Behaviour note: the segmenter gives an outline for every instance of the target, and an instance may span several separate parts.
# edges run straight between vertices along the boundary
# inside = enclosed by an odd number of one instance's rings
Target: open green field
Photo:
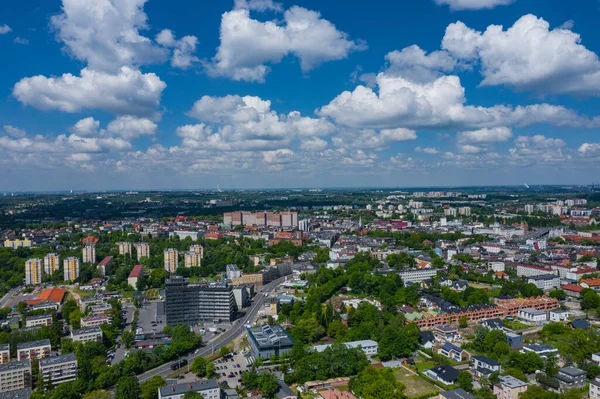
[[[434,396],[440,389],[434,385],[428,382],[422,378],[418,375],[414,374],[407,370],[403,368],[398,368],[400,369],[394,370],[394,374],[397,380],[403,383],[406,387],[405,394],[408,398],[424,395],[430,393]]]

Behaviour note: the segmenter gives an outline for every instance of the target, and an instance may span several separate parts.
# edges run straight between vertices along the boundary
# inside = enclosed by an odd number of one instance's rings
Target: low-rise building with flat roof
[[[260,357],[268,359],[273,354],[280,355],[291,351],[295,341],[292,338],[281,326],[277,325],[271,326],[264,324],[265,325],[249,328],[247,330],[249,343],[255,357]]]
[[[50,356],[51,348],[51,343],[49,339],[45,339],[43,340],[33,341],[17,344],[17,359],[21,361],[30,360],[34,358],[41,359]]]
[[[76,355],[72,353],[68,354],[45,358],[39,361],[40,374],[45,383],[49,381],[54,385],[66,382],[73,381],[77,378],[78,365]]]
[[[93,341],[97,342],[101,342],[103,337],[102,330],[98,327],[90,327],[92,328],[87,328],[76,330],[71,330],[71,338],[73,341],[80,342],[84,343]]]
[[[10,344],[1,344],[0,347],[0,364],[2,364],[10,362]]]
[[[169,385],[158,388],[158,399],[182,399],[187,392],[192,391],[199,393],[205,399],[220,399],[221,395],[220,387],[217,381],[213,379],[206,380],[203,380],[179,384]]]
[[[524,392],[528,389],[528,384],[512,376],[508,375],[506,376],[499,376],[499,382],[496,384],[494,384],[493,392],[497,399],[518,399],[520,394]]]
[[[25,327],[47,326],[51,326],[52,324],[52,315],[48,314],[42,314],[44,315],[30,316],[26,317],[26,323]]]
[[[0,392],[10,392],[31,387],[31,364],[29,360],[18,361],[2,364],[0,366]]]

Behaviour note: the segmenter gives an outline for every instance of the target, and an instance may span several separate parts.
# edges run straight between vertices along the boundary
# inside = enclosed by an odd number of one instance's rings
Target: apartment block
[[[518,264],[517,267],[517,275],[520,276],[530,277],[535,276],[551,274],[557,274],[552,268],[533,265],[523,264]]]
[[[190,252],[200,254],[200,257],[203,258],[203,246],[198,244],[199,245],[194,245],[190,246],[189,251]]]
[[[63,260],[64,281],[76,281],[79,277],[80,267],[80,263],[78,257],[68,257]]]
[[[84,328],[98,327],[101,325],[105,324],[109,324],[111,321],[110,317],[104,314],[100,314],[102,315],[92,315],[84,317],[81,318],[81,327]]]
[[[16,249],[21,247],[25,247],[27,248],[32,247],[32,241],[27,238],[22,238],[24,239],[6,239],[4,242],[4,247]]]
[[[40,360],[39,367],[41,377],[44,382],[50,381],[55,386],[62,383],[73,381],[77,378],[78,364],[77,359],[75,354],[72,353],[53,357],[50,357]]]
[[[112,305],[111,305],[107,303],[101,303],[101,304],[89,306],[89,314],[94,315],[100,315],[107,314],[112,309]]]
[[[10,344],[0,344],[0,364],[4,364],[10,362]]]
[[[31,387],[31,364],[29,360],[22,361],[17,361],[8,363],[0,364],[0,392],[10,392],[26,388]]]
[[[50,275],[54,274],[54,272],[58,270],[60,265],[60,258],[58,254],[54,253],[50,253],[44,256],[44,271],[45,275]]]
[[[178,266],[178,258],[179,254],[177,249],[170,248],[164,250],[164,268],[170,273],[175,273],[176,270]]]
[[[201,265],[202,254],[201,253],[193,252],[189,251],[191,252],[185,252],[184,255],[184,266],[187,267],[200,267]]]
[[[49,339],[43,339],[45,340],[32,341],[24,343],[17,344],[17,359],[21,361],[30,360],[34,358],[41,359],[50,356],[51,350],[51,343]]]
[[[92,327],[90,328],[85,328],[77,330],[72,330],[70,335],[71,339],[75,342],[79,342],[84,343],[93,341],[97,342],[101,342],[103,335],[102,330],[98,327]]]
[[[141,242],[137,243],[135,243],[134,246],[136,250],[137,256],[137,261],[139,262],[143,257],[148,258],[150,255],[150,247],[149,243]]]
[[[37,285],[42,283],[43,279],[43,272],[42,259],[38,258],[34,258],[26,261],[25,266],[25,281],[27,285]]]
[[[137,289],[137,284],[139,277],[143,275],[144,267],[143,265],[139,264],[135,265],[128,277],[128,283],[134,290]]]
[[[46,314],[43,315],[31,316],[26,317],[26,327],[47,326],[51,326],[52,324],[52,315]]]
[[[600,381],[599,379],[595,379],[590,382],[589,389],[589,398],[592,399],[600,399]]]
[[[122,255],[131,255],[132,249],[132,244],[129,242],[118,242],[117,245],[119,250],[119,254]]]
[[[204,321],[233,321],[235,314],[234,310],[235,300],[231,286],[225,283],[215,284],[190,284],[188,279],[177,276],[167,280],[165,287],[165,307],[167,324],[174,326],[183,324],[194,325]]]
[[[83,263],[89,263],[93,264],[96,263],[96,253],[95,244],[91,243],[84,245],[83,249],[82,250],[82,259]]]
[[[250,226],[254,225],[259,226],[285,227],[294,228],[298,228],[298,217],[297,212],[282,212],[278,213],[266,212],[258,212],[254,213],[250,212],[232,212],[223,214],[223,223],[226,225],[243,225]]]
[[[421,282],[427,279],[429,279],[436,275],[439,269],[431,268],[425,268],[423,269],[411,269],[403,270],[398,273],[402,279],[405,284],[408,282]]]
[[[113,261],[113,256],[107,256],[98,264],[97,268],[99,276],[105,276],[107,273],[108,268],[110,267]]]

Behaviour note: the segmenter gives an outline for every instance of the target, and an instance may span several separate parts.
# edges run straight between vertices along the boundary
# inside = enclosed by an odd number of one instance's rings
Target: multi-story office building
[[[191,252],[185,252],[184,255],[184,263],[185,267],[200,267],[201,265],[202,254],[200,253],[193,252],[189,251]]]
[[[221,391],[219,383],[213,379],[203,380],[186,383],[170,385],[158,388],[158,399],[182,399],[186,393],[190,391],[199,393],[204,399],[221,399]]]
[[[178,266],[178,249],[169,248],[164,250],[164,268],[170,273],[175,273],[176,270]]]
[[[138,242],[140,243],[135,243],[134,246],[136,250],[137,255],[137,259],[138,263],[142,258],[148,258],[150,255],[150,247],[149,243],[143,242]]]
[[[89,243],[85,245],[84,246],[82,250],[82,259],[83,263],[89,263],[94,264],[96,261],[96,253],[95,244],[93,243]]]
[[[119,254],[122,255],[131,255],[132,249],[132,244],[129,242],[118,242],[117,245],[119,250]]]
[[[73,353],[52,357],[50,357],[40,360],[39,365],[41,378],[45,383],[50,382],[54,385],[57,385],[66,382],[74,381],[77,377],[78,365],[76,355]]]
[[[71,339],[75,342],[79,342],[84,343],[93,341],[97,342],[101,342],[103,337],[101,327],[93,327],[89,328],[85,328],[77,330],[71,330]]]
[[[26,261],[25,266],[25,281],[27,285],[34,285],[41,284],[43,280],[43,272],[42,259],[38,258],[34,258]]]
[[[82,328],[98,327],[101,325],[110,323],[111,321],[110,317],[104,314],[100,314],[102,315],[92,315],[84,317],[81,318],[81,323],[80,323]]]
[[[29,360],[19,361],[5,363],[0,365],[0,392],[9,392],[31,387],[31,364]]]
[[[0,364],[2,364],[10,362],[10,344],[1,344],[0,347]]]
[[[54,274],[54,272],[58,270],[60,265],[60,258],[58,254],[54,253],[48,253],[44,258],[44,271],[45,275],[50,275]]]
[[[41,315],[31,316],[26,317],[26,327],[48,326],[52,326],[52,315],[46,314]]]
[[[188,280],[182,277],[177,276],[167,280],[165,288],[165,307],[167,324],[174,326],[183,324],[194,325],[206,321],[232,321],[235,316],[235,298],[231,287],[225,283],[215,284],[190,284]]]
[[[63,260],[64,281],[74,281],[79,278],[80,264],[78,257],[68,257]]]
[[[34,358],[41,359],[50,356],[51,348],[51,343],[49,339],[45,339],[43,340],[33,341],[17,344],[17,359],[21,361],[26,360],[30,360]]]
[[[194,245],[190,246],[189,251],[195,253],[200,254],[200,257],[203,258],[203,246],[198,244],[199,245]]]

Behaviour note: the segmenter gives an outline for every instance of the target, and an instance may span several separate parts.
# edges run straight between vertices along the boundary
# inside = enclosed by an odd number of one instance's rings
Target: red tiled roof
[[[140,276],[142,274],[144,266],[140,264],[136,265],[135,265],[129,276],[129,278],[136,278]]]
[[[109,264],[113,260],[113,256],[106,256],[99,264],[99,266],[105,266]]]
[[[33,305],[47,300],[56,302],[61,303],[65,295],[66,291],[61,288],[51,288],[45,290],[41,292],[37,298],[27,301],[28,305]]]
[[[576,292],[580,293],[583,289],[583,287],[573,284],[566,284],[561,287],[565,290]]]
[[[97,237],[93,236],[89,236],[81,240],[82,243],[87,244],[96,244],[99,240]]]

